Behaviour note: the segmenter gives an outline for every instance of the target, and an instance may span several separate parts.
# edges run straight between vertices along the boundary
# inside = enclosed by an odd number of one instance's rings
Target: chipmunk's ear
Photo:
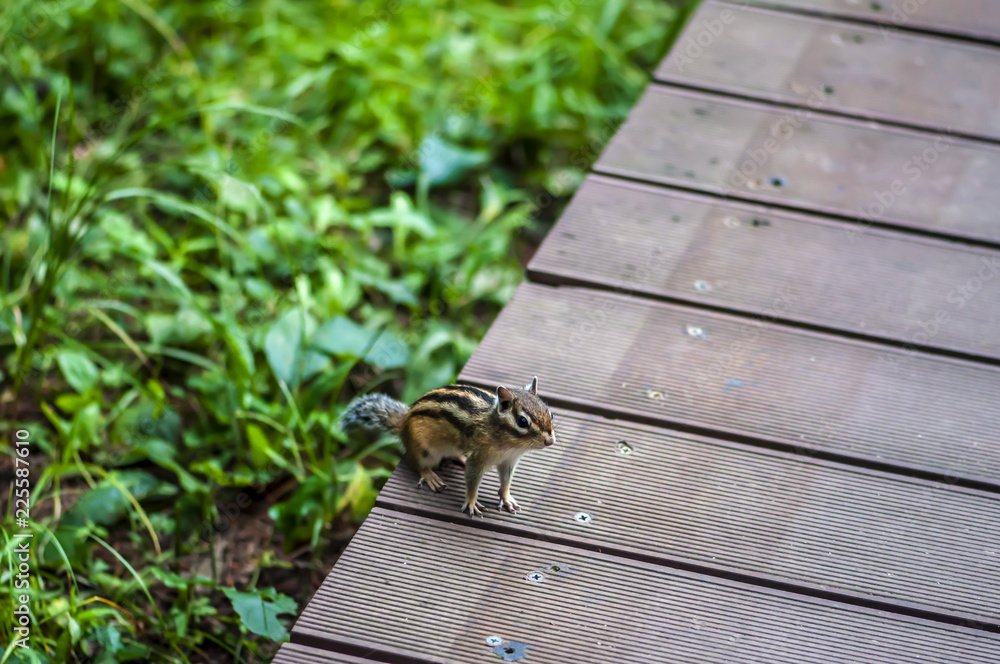
[[[514,396],[510,390],[501,385],[497,389],[497,410],[502,414],[507,412],[510,410]]]
[[[525,386],[525,389],[533,394],[537,395],[537,386],[538,380],[536,375],[530,384]]]

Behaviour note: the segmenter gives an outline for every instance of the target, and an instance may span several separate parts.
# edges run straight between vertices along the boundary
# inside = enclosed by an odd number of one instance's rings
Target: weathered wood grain
[[[387,662],[407,658],[437,662],[498,661],[485,640],[492,636],[528,646],[525,662],[600,662],[608,664],[643,662],[822,662],[826,664],[876,660],[911,664],[947,661],[985,663],[1000,659],[1000,640],[996,635],[816,599],[587,551],[376,508],[293,628],[292,640],[377,649]],[[545,575],[540,583],[525,578],[535,570]]]
[[[878,28],[708,0],[703,3],[655,75],[658,80],[792,104],[820,106],[825,110],[1000,141],[1000,49],[966,42]]]
[[[805,452],[817,451],[848,461],[890,467],[905,473],[940,475],[1000,489],[1000,447],[995,439],[1000,399],[1000,368],[919,353],[771,324],[764,318],[755,320],[584,289],[523,284],[498,318],[460,376],[467,381],[488,384],[498,381],[523,382],[537,374],[543,390],[559,405],[651,423],[678,426]]]
[[[529,275],[536,281],[627,289],[640,294],[761,315],[891,340],[905,345],[927,346],[1000,360],[1000,252],[875,229],[861,230],[843,223],[592,175],[578,192],[529,264]]]
[[[922,133],[819,115],[807,109],[783,109],[702,93],[651,85],[594,167],[597,172],[706,191],[718,195],[751,200],[841,216],[857,222],[860,233],[873,224],[884,224],[1000,245],[1000,226],[995,211],[1000,209],[1000,188],[991,184],[1000,181],[1000,146],[964,140],[943,134]]]

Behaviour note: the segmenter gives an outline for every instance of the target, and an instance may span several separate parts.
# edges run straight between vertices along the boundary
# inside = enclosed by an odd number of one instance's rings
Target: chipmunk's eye
[[[520,428],[527,428],[529,424],[527,418],[523,415],[522,415],[518,417],[517,424]]]

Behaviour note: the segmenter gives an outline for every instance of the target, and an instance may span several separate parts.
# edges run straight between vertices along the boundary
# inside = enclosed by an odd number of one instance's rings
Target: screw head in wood
[[[533,571],[528,573],[525,577],[526,580],[533,583],[540,583],[544,581],[545,577],[541,572]]]
[[[502,643],[503,639],[498,636],[488,636],[485,640],[486,645],[493,647],[498,645]]]
[[[578,522],[586,524],[592,521],[593,517],[589,514],[584,512],[579,512],[575,514],[574,519]]]
[[[686,333],[690,336],[697,338],[706,338],[707,334],[702,327],[694,325],[687,325],[686,328]]]
[[[500,657],[504,661],[519,661],[525,657],[528,646],[527,644],[511,641],[506,641],[496,645],[493,649],[492,652]]]

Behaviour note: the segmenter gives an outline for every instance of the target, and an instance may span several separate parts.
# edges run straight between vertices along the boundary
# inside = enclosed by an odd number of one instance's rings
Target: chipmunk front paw
[[[497,508],[499,510],[505,510],[512,514],[516,514],[521,508],[512,495],[508,494],[506,496],[502,495],[500,497]]]
[[[463,504],[461,512],[468,512],[470,517],[483,517],[482,506],[477,500],[470,501],[466,500]]]

